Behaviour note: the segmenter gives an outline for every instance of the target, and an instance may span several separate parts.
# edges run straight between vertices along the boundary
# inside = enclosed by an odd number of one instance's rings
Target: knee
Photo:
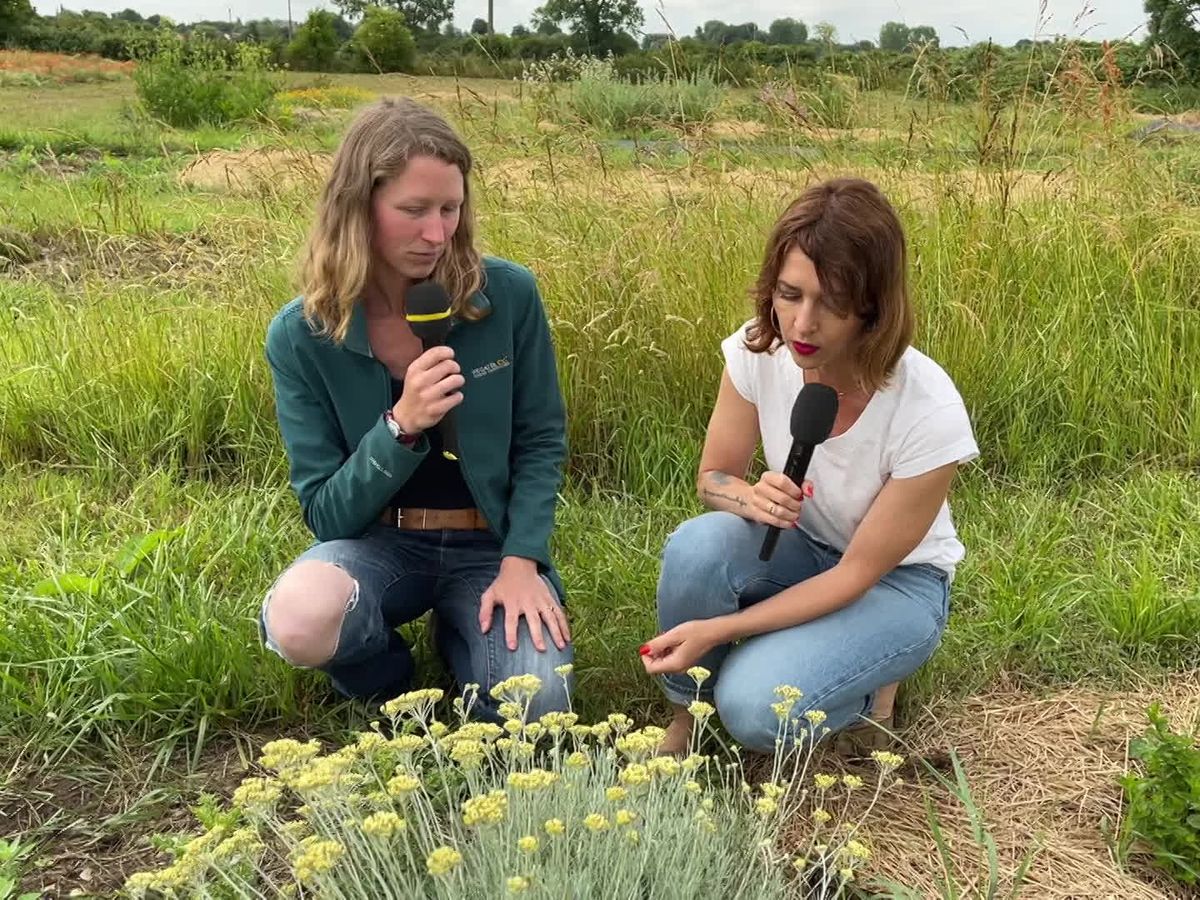
[[[780,722],[769,703],[761,703],[755,698],[730,696],[718,688],[716,702],[719,719],[734,741],[740,746],[753,751],[772,754],[777,748],[777,742],[780,737]]]
[[[684,522],[668,538],[662,553],[661,584],[668,585],[707,583],[724,569],[750,524],[733,514],[724,512],[710,512]]]
[[[331,563],[314,560],[306,560],[297,563],[282,576],[267,599],[264,609],[264,624],[268,645],[293,666],[317,667],[329,661],[336,651],[341,628],[347,609],[352,605],[358,585],[346,571]]]

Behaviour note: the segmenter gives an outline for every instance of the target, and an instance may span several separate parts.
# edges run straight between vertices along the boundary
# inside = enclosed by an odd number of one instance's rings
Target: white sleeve
[[[953,462],[961,464],[975,459],[979,453],[967,412],[961,400],[937,408],[914,424],[902,439],[893,456],[892,477],[897,478],[915,477]]]
[[[721,346],[726,369],[735,388],[742,397],[757,406],[758,387],[756,374],[757,354],[752,353],[744,346],[745,334],[744,327],[722,341]]]

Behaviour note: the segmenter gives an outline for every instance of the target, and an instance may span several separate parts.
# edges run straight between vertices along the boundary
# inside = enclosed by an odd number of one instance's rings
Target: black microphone
[[[827,439],[831,433],[838,410],[838,394],[832,387],[818,383],[808,383],[802,388],[795,401],[791,412],[790,429],[793,440],[783,473],[799,487],[802,483],[816,445]],[[769,525],[759,557],[763,561],[769,560],[781,533],[781,528]]]
[[[425,281],[410,287],[405,297],[405,317],[415,335],[421,339],[425,352],[433,347],[444,345],[453,323],[450,298],[446,291],[438,282]],[[458,446],[457,433],[452,408],[437,425],[442,441],[442,455],[448,460],[457,461]]]

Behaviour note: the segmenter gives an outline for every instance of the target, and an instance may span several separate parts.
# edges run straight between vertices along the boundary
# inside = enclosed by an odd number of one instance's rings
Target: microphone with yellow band
[[[444,345],[453,322],[450,297],[441,285],[433,281],[425,281],[412,286],[405,296],[405,316],[413,332],[421,341],[425,352],[433,347]],[[437,425],[442,441],[442,454],[447,460],[458,461],[458,446],[457,433],[452,408]]]

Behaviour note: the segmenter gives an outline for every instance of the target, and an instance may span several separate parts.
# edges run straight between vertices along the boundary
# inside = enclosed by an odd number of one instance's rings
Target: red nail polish
[[[644,643],[639,649],[639,654],[643,656],[647,656],[651,654],[651,650],[649,646]]]

